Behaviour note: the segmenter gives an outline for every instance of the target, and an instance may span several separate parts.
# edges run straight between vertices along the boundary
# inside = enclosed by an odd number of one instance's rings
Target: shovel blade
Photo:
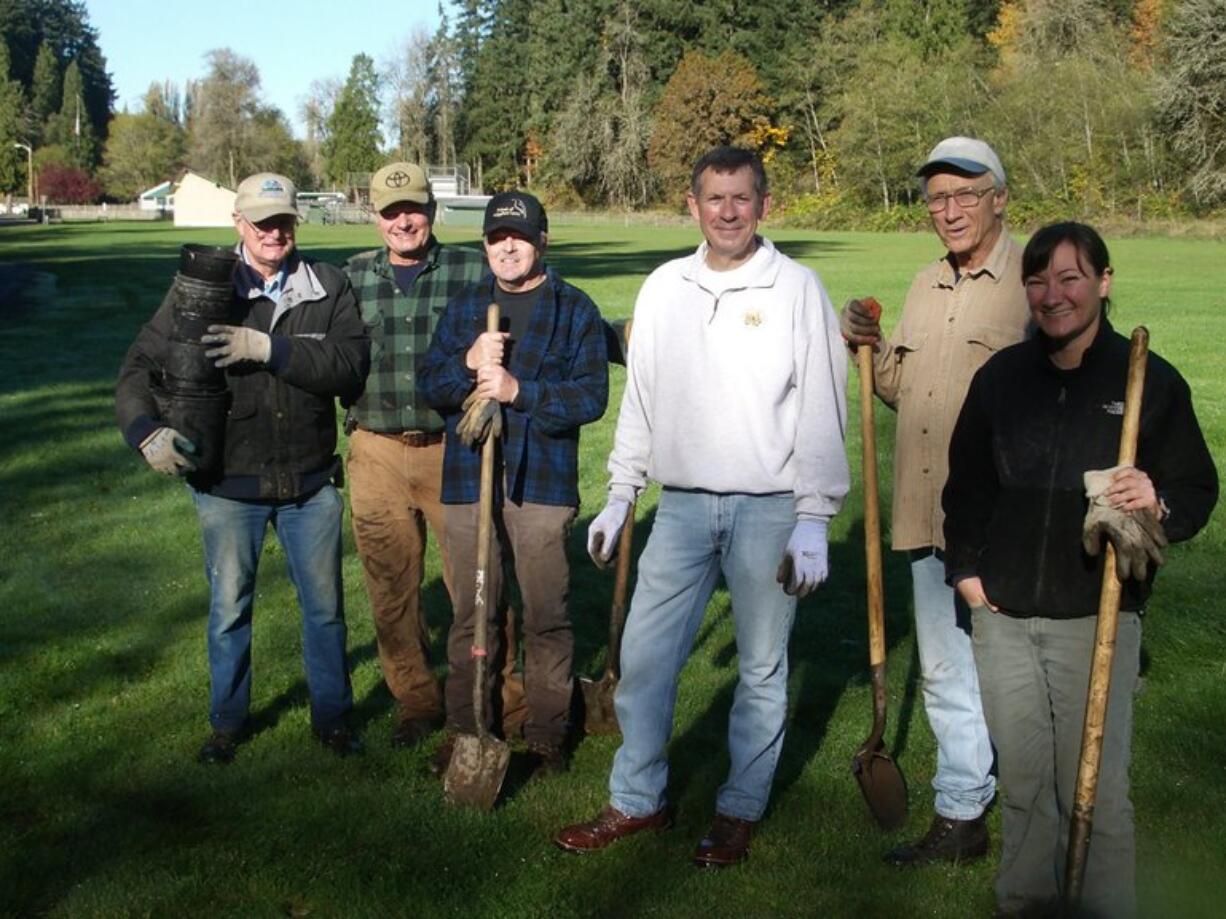
[[[506,743],[487,736],[459,735],[456,740],[444,781],[445,798],[451,803],[472,807],[484,811],[492,810],[500,792],[510,759],[510,749]]]
[[[852,769],[872,815],[882,829],[893,830],[902,826],[907,816],[907,790],[904,778],[897,764],[879,746],[874,749],[863,748],[853,757]]]
[[[584,707],[584,733],[595,735],[611,735],[621,733],[614,705],[614,698],[618,679],[608,674],[598,681],[581,678],[580,683]]]

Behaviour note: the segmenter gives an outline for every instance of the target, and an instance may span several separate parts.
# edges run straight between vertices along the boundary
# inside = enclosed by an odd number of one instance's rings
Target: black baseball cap
[[[535,240],[548,231],[548,220],[544,208],[535,196],[521,191],[509,191],[494,195],[487,204],[484,215],[483,236],[500,229],[511,229],[531,239]]]

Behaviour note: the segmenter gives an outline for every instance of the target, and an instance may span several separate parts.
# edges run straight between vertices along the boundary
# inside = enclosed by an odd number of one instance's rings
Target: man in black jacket
[[[342,471],[336,449],[335,397],[351,402],[360,392],[369,366],[369,341],[349,281],[337,268],[300,257],[295,251],[296,191],[289,179],[265,172],[245,179],[239,186],[233,217],[240,241],[234,279],[233,324],[212,323],[198,340],[211,349],[203,353],[223,371],[227,411],[219,460],[209,468],[196,468],[200,448],[167,422],[167,361],[182,332],[175,326],[175,291],[169,292],[155,315],[141,330],[125,358],[117,388],[117,420],[125,439],[158,472],[186,477],[201,525],[210,595],[208,630],[211,735],[198,753],[201,763],[229,763],[244,732],[249,706],[251,626],[256,573],[267,526],[271,523],[283,548],[302,609],[305,659],[314,733],[325,746],[340,756],[362,749],[346,722],[353,701],[347,666],[341,571],[342,500],[336,489]]]

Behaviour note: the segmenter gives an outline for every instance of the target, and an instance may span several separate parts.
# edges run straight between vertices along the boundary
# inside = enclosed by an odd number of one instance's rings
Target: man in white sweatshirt
[[[693,255],[668,262],[649,275],[637,298],[627,378],[611,458],[608,504],[589,527],[588,550],[598,565],[609,561],[632,503],[652,478],[663,486],[654,525],[642,556],[621,651],[621,675],[615,703],[623,738],[610,778],[610,803],[595,820],[562,828],[554,842],[574,853],[595,850],[631,833],[668,825],[666,746],[670,737],[679,676],[721,572],[731,595],[740,674],[729,722],[730,773],[717,795],[715,818],[693,859],[702,868],[735,864],[747,858],[752,831],[765,810],[784,735],[788,641],[797,601],[827,578],[827,526],[850,486],[844,445],[846,353],[829,297],[815,274],[778,251],[756,231],[771,202],[758,154],[735,147],[718,147],[700,158],[693,171],[687,203],[706,240]]]

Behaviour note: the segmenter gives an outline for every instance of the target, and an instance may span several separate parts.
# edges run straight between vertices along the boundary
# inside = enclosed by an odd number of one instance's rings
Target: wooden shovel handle
[[[1115,548],[1108,543],[1106,550],[1080,757],[1070,829],[1066,869],[1064,898],[1067,906],[1076,906],[1080,899],[1099,774],[1106,712],[1109,696],[1122,584],[1117,576]],[[1148,330],[1140,325],[1132,333],[1126,385],[1124,414],[1117,461],[1118,466],[1135,464],[1141,406],[1148,356]]]
[[[620,644],[626,613],[626,599],[631,561],[636,504],[632,500],[620,534],[610,619],[609,644],[606,666],[606,674],[616,677],[620,675]],[[624,347],[628,353],[633,320],[627,320],[623,333]]]
[[[860,414],[862,449],[862,470],[864,486],[864,515],[870,664],[875,668],[883,664],[885,659],[883,596],[883,576],[874,412],[873,346],[864,344],[856,347],[860,382]]]
[[[477,736],[483,738],[488,734],[485,722],[486,680],[488,665],[488,645],[489,575],[493,511],[493,483],[496,440],[492,433],[483,441],[481,457],[476,564],[475,576],[473,656],[474,663],[473,702]],[[498,332],[500,317],[499,306],[492,302],[487,309],[487,332]]]

